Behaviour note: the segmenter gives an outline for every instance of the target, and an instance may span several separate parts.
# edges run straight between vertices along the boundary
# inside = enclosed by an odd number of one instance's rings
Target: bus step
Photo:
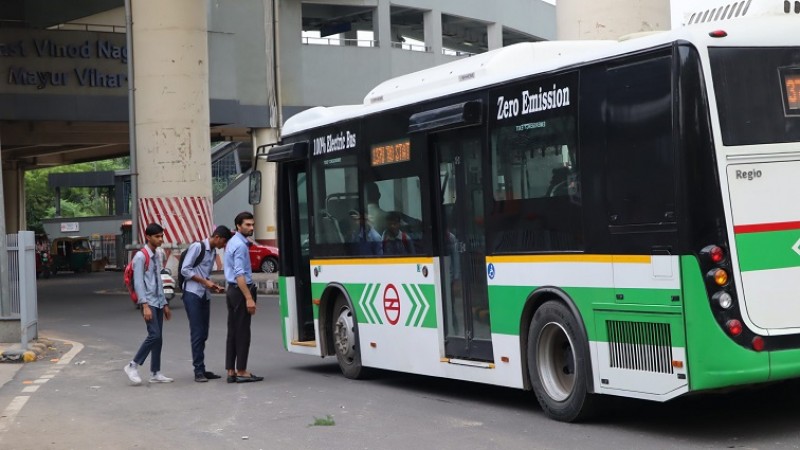
[[[457,359],[451,358],[442,358],[440,362],[445,362],[451,364],[461,365],[479,368],[491,369],[495,369],[495,364],[491,363],[478,361]]]
[[[312,347],[317,347],[316,341],[299,341],[293,340],[292,342],[291,340],[291,345],[295,346]]]

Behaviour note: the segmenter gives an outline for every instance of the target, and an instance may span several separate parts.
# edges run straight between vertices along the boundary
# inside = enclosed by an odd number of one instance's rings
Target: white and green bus
[[[533,390],[546,415],[566,422],[584,417],[602,394],[665,401],[685,394],[800,377],[800,362],[800,176],[800,1],[742,0],[690,16],[688,25],[678,30],[611,42],[548,42],[520,44],[387,81],[369,92],[362,105],[310,109],[287,120],[280,145],[259,150],[261,159],[278,163],[278,230],[281,253],[280,296],[284,345],[289,352],[336,357],[344,375],[354,379],[375,368]]]

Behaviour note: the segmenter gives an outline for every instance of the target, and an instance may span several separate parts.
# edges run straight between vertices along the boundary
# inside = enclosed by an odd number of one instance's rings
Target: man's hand
[[[148,322],[152,320],[152,312],[148,304],[143,302],[142,306],[142,310],[143,316],[145,321]]]
[[[164,315],[166,320],[170,320],[171,318],[171,311],[168,305],[165,305],[164,308]]]
[[[247,311],[250,315],[254,315],[256,311],[256,305],[255,301],[251,298],[246,300],[246,303]]]
[[[215,290],[217,285],[210,280],[209,279],[205,279],[203,282],[203,286],[208,289],[213,290]]]

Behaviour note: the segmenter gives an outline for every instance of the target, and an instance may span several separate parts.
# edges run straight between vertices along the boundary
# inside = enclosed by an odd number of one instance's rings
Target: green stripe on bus
[[[735,238],[737,246],[740,266],[740,270],[745,271],[780,269],[800,266],[800,254],[796,253],[793,248],[800,238],[800,234],[797,230],[738,234]]]
[[[289,316],[288,300],[287,296],[286,281],[285,277],[279,276],[278,280],[279,286],[279,303],[282,321],[280,321],[281,327],[281,332],[284,349],[288,350],[286,322]]]
[[[605,330],[594,330],[594,311],[627,314],[655,314],[677,316],[681,316],[681,291],[677,289],[652,289],[561,287],[574,302],[585,325],[590,340],[605,341]],[[534,286],[523,287],[513,286],[489,286],[491,328],[493,333],[518,336],[520,332],[522,313],[526,300],[538,288]],[[617,298],[618,293],[622,295],[622,299]]]

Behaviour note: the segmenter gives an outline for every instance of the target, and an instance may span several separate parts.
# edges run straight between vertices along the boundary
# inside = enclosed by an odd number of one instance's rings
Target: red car
[[[251,244],[249,248],[249,252],[251,265],[253,271],[259,271],[267,273],[273,273],[278,271],[278,264],[279,250],[275,247],[263,245],[251,240]]]

